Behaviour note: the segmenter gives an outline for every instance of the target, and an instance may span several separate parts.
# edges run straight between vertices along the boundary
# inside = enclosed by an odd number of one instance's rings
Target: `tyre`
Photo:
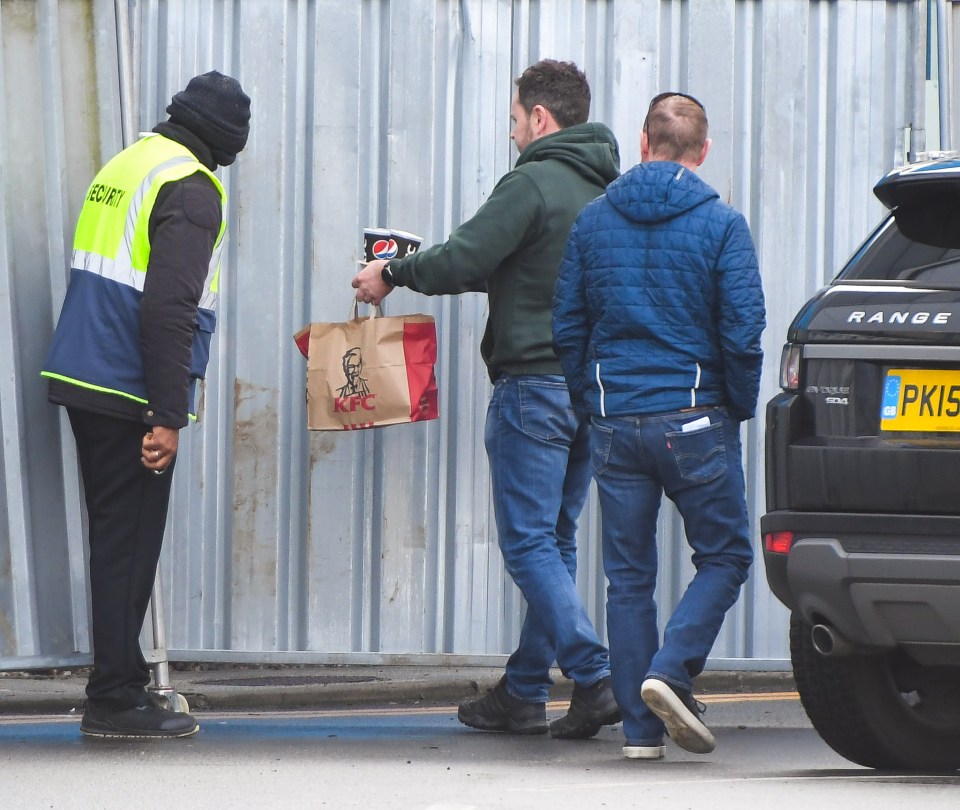
[[[790,647],[795,679],[802,704],[815,729],[827,744],[843,757],[864,766],[878,769],[928,771],[954,770],[960,768],[960,667],[921,666],[900,651],[827,658],[816,651],[811,640],[811,627],[794,614],[790,622]]]

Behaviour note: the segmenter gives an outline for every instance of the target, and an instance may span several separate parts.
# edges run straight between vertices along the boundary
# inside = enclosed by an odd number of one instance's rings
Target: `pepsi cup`
[[[391,230],[391,236],[396,244],[397,254],[395,258],[399,259],[411,255],[417,251],[422,241],[421,237],[408,232],[396,230]]]
[[[363,230],[364,242],[364,260],[368,263],[376,259],[392,259],[397,257],[397,246],[388,229],[372,228],[368,227]]]
[[[364,229],[364,253],[365,263],[378,259],[390,260],[403,258],[416,252],[422,242],[422,238],[409,232],[368,227]]]

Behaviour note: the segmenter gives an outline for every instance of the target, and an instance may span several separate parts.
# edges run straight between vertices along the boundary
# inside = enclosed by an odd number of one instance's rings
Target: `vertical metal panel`
[[[609,123],[619,138],[624,169],[639,160],[639,132],[649,97],[669,87],[693,93],[708,107],[714,148],[701,174],[748,217],[757,242],[769,304],[762,400],[776,392],[777,364],[787,325],[801,303],[829,278],[882,212],[869,189],[902,156],[911,107],[917,5],[891,0],[626,0],[286,0],[118,0],[129,18],[136,110],[124,110],[141,130],[162,119],[168,99],[193,75],[214,68],[237,76],[254,100],[251,139],[235,165],[220,172],[228,191],[231,242],[225,261],[219,325],[200,424],[184,430],[163,562],[168,638],[177,658],[244,657],[265,660],[434,654],[475,657],[511,652],[519,632],[523,602],[503,571],[492,515],[482,433],[490,387],[478,350],[488,307],[482,295],[428,298],[400,288],[386,301],[387,314],[425,311],[438,319],[441,418],[433,422],[357,433],[312,433],[305,430],[304,362],[292,345],[291,334],[310,321],[348,318],[363,225],[409,229],[436,243],[480,206],[516,156],[508,136],[512,81],[526,65],[546,56],[575,60],[586,70],[593,90],[592,118]],[[79,487],[69,430],[36,375],[65,289],[67,253],[83,190],[97,167],[121,146],[120,86],[113,4],[107,0],[0,0],[0,179],[0,423],[4,432],[0,476],[0,667],[82,659],[89,653]],[[785,612],[768,592],[759,561],[713,652],[713,665],[782,666],[787,658]],[[661,518],[659,599],[663,621],[692,574],[679,519],[668,505]],[[592,495],[581,521],[580,590],[601,631],[605,628],[599,509]],[[762,413],[742,431],[754,535],[763,509]]]
[[[80,488],[72,443],[60,441],[69,431],[61,412],[46,403],[46,392],[38,373],[66,286],[68,245],[83,194],[97,165],[119,147],[118,129],[112,124],[120,108],[115,94],[116,46],[113,3],[108,0],[38,0],[3,0],[0,5],[0,171],[3,190],[0,208],[0,410],[3,441],[0,500],[0,664],[83,660],[89,649],[84,545],[80,514]]]

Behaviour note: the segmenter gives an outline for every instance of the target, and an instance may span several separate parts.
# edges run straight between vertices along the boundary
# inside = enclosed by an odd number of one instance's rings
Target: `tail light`
[[[789,343],[784,345],[781,356],[780,373],[780,386],[783,390],[790,391],[795,391],[799,389],[800,385],[800,370],[802,351],[802,346]]]
[[[789,553],[794,540],[794,532],[786,531],[767,533],[764,538],[765,550],[772,553],[785,554]]]

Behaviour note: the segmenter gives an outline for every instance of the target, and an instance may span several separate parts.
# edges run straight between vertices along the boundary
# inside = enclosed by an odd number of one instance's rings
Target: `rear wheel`
[[[827,744],[843,757],[866,767],[901,770],[952,770],[960,768],[960,668],[921,666],[900,651],[826,658],[815,651],[811,639],[811,627],[794,614],[790,623],[790,646],[795,679],[802,703],[814,727]]]

